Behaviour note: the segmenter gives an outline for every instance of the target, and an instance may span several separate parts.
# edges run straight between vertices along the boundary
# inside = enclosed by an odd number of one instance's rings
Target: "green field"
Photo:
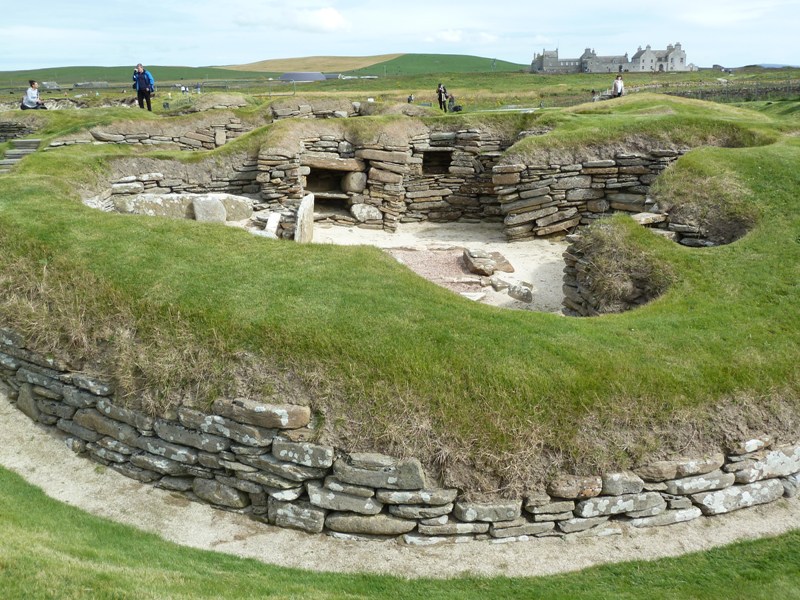
[[[184,67],[147,65],[162,92],[172,86],[201,84],[206,90],[226,90],[257,95],[301,95],[309,97],[345,95],[362,100],[369,96],[385,102],[404,102],[409,94],[414,94],[418,102],[434,102],[436,85],[442,81],[467,110],[494,109],[510,105],[537,107],[571,106],[591,99],[591,91],[602,92],[610,87],[612,78],[605,74],[543,75],[527,73],[529,66],[484,57],[457,55],[404,54],[389,60],[376,57],[359,61],[370,65],[356,69],[350,67],[357,60],[322,56],[319,62],[325,69],[314,68],[315,62],[310,59],[286,59],[279,62],[286,71],[307,71],[320,70],[356,78],[297,84],[285,84],[268,80],[280,78],[281,71],[247,71],[245,65],[233,68],[215,67]],[[628,92],[651,91],[666,93],[695,92],[699,94],[731,91],[726,101],[737,101],[737,89],[755,89],[755,95],[746,99],[782,99],[800,91],[800,68],[769,69],[750,67],[739,69],[731,74],[708,69],[682,73],[627,73],[625,79]],[[0,71],[0,94],[18,95],[25,91],[29,79],[58,83],[66,91],[76,83],[107,82],[109,87],[94,90],[102,97],[119,97],[120,89],[129,90],[133,65],[122,67],[65,67],[27,71]],[[43,97],[65,93],[42,89]],[[364,75],[377,79],[361,79]],[[263,61],[267,66],[275,61]]]
[[[759,412],[765,404],[796,411],[798,398],[800,244],[781,243],[797,236],[800,145],[797,120],[789,116],[654,95],[641,95],[613,103],[597,103],[524,115],[468,115],[430,118],[465,128],[481,124],[509,134],[543,125],[554,128],[549,136],[530,136],[508,151],[523,158],[551,148],[574,149],[588,144],[619,143],[628,137],[708,147],[689,153],[671,170],[680,185],[663,193],[687,195],[709,189],[708,178],[732,182],[735,195],[713,199],[759,216],[754,231],[734,245],[700,251],[674,245],[620,220],[629,242],[670,267],[676,278],[666,295],[634,312],[592,319],[564,319],[552,315],[494,309],[466,301],[422,279],[375,248],[306,246],[260,240],[239,231],[194,223],[97,213],[81,205],[74,190],[109,170],[112,158],[143,151],[119,146],[77,147],[30,156],[11,176],[0,177],[0,244],[6,260],[1,272],[18,295],[7,295],[0,311],[5,321],[65,352],[71,349],[59,340],[85,341],[75,352],[92,355],[109,340],[135,344],[115,350],[138,361],[135,366],[119,360],[109,367],[117,380],[155,391],[171,384],[176,389],[154,393],[162,405],[192,388],[198,404],[210,402],[217,390],[228,389],[232,358],[243,350],[302,375],[335,440],[357,440],[390,453],[411,453],[432,464],[444,447],[451,468],[480,462],[495,474],[495,485],[533,484],[553,459],[572,469],[626,468],[654,452],[667,452],[687,428],[697,432],[700,449],[721,443],[725,432],[707,413],[734,401],[733,412],[757,429],[772,418]],[[50,137],[104,120],[122,118],[159,119],[159,115],[93,110],[44,113],[42,131]],[[284,122],[261,129],[212,153],[151,153],[156,159],[174,162],[211,160],[274,140],[291,124]],[[402,124],[404,116],[343,121],[357,136]],[[398,418],[425,426],[425,435],[411,436],[395,427]],[[78,305],[87,323],[58,323],[59,315]],[[174,364],[184,342],[199,355],[192,361]],[[591,432],[602,423],[611,430],[600,439]],[[41,264],[49,265],[45,288],[40,288]],[[117,326],[137,332],[134,338],[114,332]],[[64,309],[53,310],[49,295]],[[86,326],[92,334],[69,330]],[[37,302],[25,300],[37,289]]]
[[[426,281],[375,248],[303,245],[257,238],[238,230],[195,223],[101,213],[81,205],[79,190],[106,186],[115,159],[141,156],[170,165],[218,163],[282,141],[292,123],[265,124],[267,97],[255,94],[236,114],[259,128],[215,151],[191,153],[129,146],[77,146],[33,154],[0,180],[0,322],[25,334],[39,351],[95,364],[124,390],[162,409],[187,398],[202,406],[236,386],[230,374],[244,375],[252,394],[274,394],[288,379],[308,394],[329,440],[339,446],[418,456],[449,484],[457,473],[480,464],[488,479],[469,482],[479,489],[518,493],[521,485],[537,487],[553,468],[589,473],[630,467],[651,456],[719,449],[731,435],[767,431],[796,442],[800,411],[800,136],[800,101],[787,90],[783,99],[736,105],[687,100],[643,91],[617,101],[550,108],[602,85],[604,77],[486,73],[442,76],[472,108],[546,101],[546,109],[527,114],[465,114],[421,118],[424,125],[445,129],[488,127],[514,140],[519,132],[544,127],[550,134],[526,137],[508,151],[522,160],[592,146],[638,140],[694,146],[655,185],[664,199],[691,204],[698,210],[744,213],[755,219],[751,232],[731,245],[700,250],[675,245],[621,219],[612,220],[626,251],[643,253],[671,271],[671,286],[663,296],[634,312],[586,319],[504,310],[472,303]],[[37,493],[7,477],[1,487],[0,583],[13,597],[129,597],[193,597],[277,595],[281,597],[469,597],[483,592],[501,597],[638,597],[665,597],[797,597],[797,535],[654,564],[621,565],[547,580],[468,580],[410,583],[389,578],[297,574],[252,563],[187,551],[175,560],[151,558],[178,552],[156,540],[45,504]],[[111,108],[36,112],[37,135],[46,142],[101,124],[171,119],[189,124],[196,116]],[[306,99],[374,97],[387,107],[413,90],[431,94],[439,77],[433,73],[365,80],[336,80],[303,89]],[[627,86],[660,84],[654,91],[714,85],[712,73],[630,77]],[[408,117],[386,115],[343,120],[341,126],[358,139],[410,124]],[[760,85],[785,79],[788,73],[756,70],[735,76]],[[106,538],[125,542],[106,548]],[[19,110],[0,118],[21,119]]]
[[[152,599],[231,599],[260,598],[347,600],[384,598],[395,600],[425,598],[464,600],[502,599],[605,600],[634,599],[662,600],[707,599],[790,600],[800,598],[800,531],[786,534],[777,538],[744,542],[702,553],[650,562],[629,562],[550,577],[510,578],[405,579],[400,572],[395,577],[361,574],[327,574],[270,566],[253,560],[177,546],[148,534],[95,517],[49,498],[16,475],[0,468],[0,594],[5,600]]]

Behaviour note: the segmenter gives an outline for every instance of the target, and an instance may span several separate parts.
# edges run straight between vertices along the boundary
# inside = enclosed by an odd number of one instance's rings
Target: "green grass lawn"
[[[552,599],[708,599],[789,600],[800,597],[800,532],[796,531],[771,539],[743,542],[710,551],[649,562],[628,562],[555,576],[530,578],[480,577],[434,580],[373,575],[319,573],[272,566],[252,560],[177,546],[152,535],[89,514],[51,499],[13,473],[0,467],[0,595],[4,600],[73,599],[130,599],[271,598],[356,599],[360,598],[513,599],[547,598]],[[337,551],[347,551],[344,542]]]
[[[48,347],[91,357],[102,345],[126,358],[111,362],[113,374],[125,389],[149,388],[161,404],[195,389],[198,404],[210,403],[224,388],[242,350],[301,375],[332,434],[342,443],[442,460],[446,469],[462,464],[487,464],[503,485],[533,484],[552,460],[580,471],[629,467],[652,453],[669,452],[691,430],[701,448],[715,448],[727,437],[726,420],[708,417],[720,409],[758,429],[769,426],[780,407],[796,415],[800,384],[796,358],[800,353],[800,213],[798,206],[800,143],[796,136],[781,137],[795,122],[740,108],[648,96],[529,116],[496,116],[489,119],[512,128],[543,123],[555,128],[551,135],[529,137],[508,152],[522,156],[632,138],[693,144],[718,143],[735,148],[700,148],[676,163],[674,179],[687,190],[710,177],[735,177],[743,203],[759,217],[754,231],[733,245],[703,250],[683,248],[620,220],[632,240],[675,271],[676,281],[663,297],[631,313],[586,319],[498,309],[462,299],[422,279],[375,248],[304,245],[255,238],[241,231],[190,222],[104,214],[81,206],[74,189],[103,175],[113,157],[144,151],[121,147],[76,147],[31,156],[11,175],[0,178],[0,249],[6,259],[0,273],[9,291],[0,304],[1,317]],[[269,127],[208,156],[257,146]],[[153,152],[151,156],[170,161],[203,160],[207,154]],[[75,127],[73,114],[53,117],[45,131]],[[479,124],[480,116],[443,117]],[[87,112],[89,123],[100,119],[103,111]]]
[[[105,357],[104,372],[113,374],[124,389],[149,390],[156,406],[185,393],[207,403],[230,384],[230,373],[247,351],[262,368],[248,371],[253,387],[272,398],[289,372],[313,398],[313,407],[324,412],[324,426],[352,446],[413,455],[451,467],[477,463],[496,473],[501,486],[509,479],[538,483],[547,465],[589,472],[629,466],[644,457],[690,446],[718,448],[733,427],[796,435],[800,382],[800,185],[797,99],[735,107],[633,95],[623,101],[541,111],[533,115],[460,115],[425,120],[443,126],[486,124],[509,135],[541,124],[554,128],[550,135],[527,138],[510,150],[524,159],[627,138],[705,146],[685,155],[661,180],[659,193],[687,202],[728,203],[728,208],[757,215],[756,228],[732,245],[700,250],[676,246],[618,219],[615,224],[633,244],[670,268],[676,277],[667,294],[631,313],[586,319],[507,311],[468,302],[420,278],[373,247],[302,246],[252,237],[240,231],[189,222],[103,214],[81,206],[78,190],[105,182],[114,158],[142,155],[164,161],[213,162],[235,152],[252,153],[281,135],[281,125],[261,129],[212,153],[177,153],[117,146],[74,147],[31,155],[0,182],[0,324],[25,332],[39,351],[68,354],[76,365]],[[0,598],[450,598],[800,598],[800,533],[673,559],[621,564],[557,577],[529,579],[406,580],[379,576],[312,574],[175,546],[52,501],[14,475],[0,469]],[[459,97],[484,108],[577,96],[605,84],[602,76],[546,78],[519,73],[449,74],[442,78]],[[390,75],[384,79],[327,82],[307,91],[311,95],[402,100],[411,91],[433,95],[438,74]],[[118,120],[163,119],[162,115],[122,109],[95,109],[24,116],[38,121],[37,136],[46,140]],[[671,77],[629,76],[627,86],[652,82],[703,86],[711,75],[702,72]],[[742,80],[778,79],[787,73],[737,72]],[[377,117],[351,125],[369,130],[395,120]],[[257,101],[239,114],[257,121]]]

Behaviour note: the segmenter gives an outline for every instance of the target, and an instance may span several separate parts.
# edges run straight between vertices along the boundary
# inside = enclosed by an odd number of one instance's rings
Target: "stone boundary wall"
[[[334,107],[325,107],[304,103],[289,106],[284,104],[283,106],[270,106],[270,113],[273,121],[291,118],[317,119],[338,118],[344,118],[360,116],[361,102],[353,102],[348,105],[344,103],[340,103]]]
[[[225,120],[192,130],[173,134],[142,131],[136,132],[127,132],[120,129],[115,130],[112,125],[102,129],[96,128],[91,130],[88,135],[79,136],[57,140],[50,143],[48,148],[55,148],[79,144],[109,143],[120,144],[141,144],[145,145],[176,144],[183,150],[210,150],[222,146],[229,141],[253,129],[245,126],[239,118],[231,117]]]
[[[573,164],[502,164],[494,167],[492,179],[499,202],[506,235],[510,241],[529,239],[574,229],[577,225],[586,224],[613,211],[635,213],[648,212],[652,207],[652,201],[648,198],[649,188],[658,175],[684,152],[669,150],[651,150],[647,153],[618,153],[611,159],[591,160]]]
[[[24,123],[7,121],[0,121],[0,143],[3,143],[9,140],[29,135],[35,131],[35,127]]]
[[[187,212],[191,195],[222,194],[240,196],[256,196],[260,188],[255,182],[257,175],[255,161],[244,160],[241,164],[234,166],[228,175],[212,172],[205,172],[202,178],[182,177],[169,177],[159,172],[153,172],[121,177],[112,181],[110,187],[95,197],[84,201],[89,205],[110,212],[149,214],[146,209],[148,204],[158,205],[163,208],[151,214],[181,218],[192,217]],[[226,220],[240,220],[249,218],[252,213],[252,204],[245,209],[241,207],[233,208],[233,199],[226,200],[226,207],[231,214]],[[174,205],[174,210],[163,210],[168,203]],[[132,206],[138,206],[142,210],[132,210]]]
[[[108,383],[67,369],[65,365],[30,352],[16,333],[0,328],[0,380],[13,404],[30,418],[62,436],[70,449],[136,480],[185,495],[189,499],[249,515],[252,519],[276,526],[358,540],[398,538],[403,544],[428,545],[474,540],[502,542],[554,536],[570,538],[621,534],[625,529],[668,525],[775,501],[796,495],[800,487],[800,444],[774,446],[770,438],[745,440],[724,454],[655,462],[630,471],[587,477],[557,475],[545,488],[517,499],[482,502],[465,502],[458,490],[431,486],[418,459],[401,460],[380,454],[354,453],[310,442],[312,414],[307,406],[266,404],[254,399],[216,400],[208,413],[185,407],[158,418],[122,406]]]

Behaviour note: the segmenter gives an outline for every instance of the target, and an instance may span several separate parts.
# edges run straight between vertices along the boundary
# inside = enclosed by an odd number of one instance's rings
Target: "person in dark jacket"
[[[440,109],[447,113],[447,103],[446,105],[447,97],[447,90],[445,86],[441,83],[439,83],[437,89],[437,97],[439,104]]]
[[[143,65],[139,62],[133,74],[133,87],[137,92],[137,98],[139,107],[143,110],[145,101],[146,101],[148,111],[152,111],[151,102],[151,95],[155,89],[155,85],[154,80],[150,72],[144,69]]]

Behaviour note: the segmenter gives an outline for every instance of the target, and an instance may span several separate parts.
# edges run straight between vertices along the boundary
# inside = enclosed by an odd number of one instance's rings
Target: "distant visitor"
[[[20,107],[22,110],[37,109],[47,109],[43,101],[39,98],[38,82],[34,80],[29,80],[29,84],[30,86],[23,97]]]
[[[447,113],[447,105],[446,103],[448,94],[445,86],[441,83],[439,83],[436,92],[439,105],[440,109]]]
[[[621,97],[624,93],[624,83],[621,75],[617,75],[613,83],[612,88],[612,97],[616,98]]]
[[[155,85],[154,80],[150,72],[144,69],[143,65],[139,62],[133,74],[133,87],[137,92],[137,99],[139,107],[143,110],[146,101],[147,111],[152,111],[151,102],[151,95],[155,90]]]

